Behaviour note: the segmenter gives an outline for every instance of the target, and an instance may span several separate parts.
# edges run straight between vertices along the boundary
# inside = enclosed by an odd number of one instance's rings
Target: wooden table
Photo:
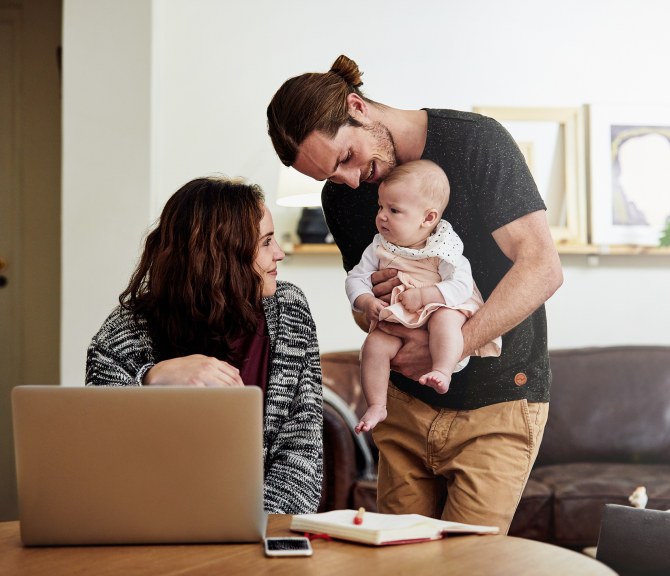
[[[163,576],[178,575],[257,575],[290,576],[313,575],[364,576],[406,574],[420,576],[427,574],[452,574],[510,576],[614,575],[613,571],[590,557],[566,549],[529,540],[505,536],[453,536],[440,541],[385,547],[372,547],[339,541],[313,540],[314,556],[305,558],[265,558],[261,544],[116,546],[23,548],[20,541],[18,522],[0,523],[0,575],[25,576],[54,576],[78,574],[113,575],[129,576],[155,574]],[[269,518],[267,534],[271,536],[297,535],[289,531],[290,516],[273,515]]]

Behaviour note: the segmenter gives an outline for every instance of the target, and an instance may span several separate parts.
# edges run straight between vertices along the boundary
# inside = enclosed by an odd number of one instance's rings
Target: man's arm
[[[514,264],[501,280],[483,306],[463,325],[464,347],[464,356],[469,355],[494,338],[507,332],[519,324],[551,297],[563,282],[561,263],[551,235],[544,211],[536,211],[513,221],[493,232],[494,239],[503,252]]]
[[[562,284],[563,279],[560,261],[549,229],[544,211],[537,211],[526,215],[500,228],[493,233],[493,237],[505,255],[512,261],[513,265],[499,283],[485,303],[463,326],[464,348],[463,357],[469,356],[477,349],[493,339],[515,327],[546,301]],[[383,322],[379,326],[382,330],[403,339],[405,343],[392,361],[391,368],[415,380],[432,367],[428,347],[428,335],[426,330],[408,329],[401,325]]]

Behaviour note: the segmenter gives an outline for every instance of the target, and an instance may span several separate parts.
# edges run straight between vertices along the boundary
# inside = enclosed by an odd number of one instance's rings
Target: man
[[[405,343],[394,359],[387,403],[387,418],[372,433],[379,450],[378,510],[389,513],[412,512],[467,523],[496,525],[506,533],[536,457],[547,418],[550,382],[544,303],[563,282],[560,262],[547,223],[544,204],[519,150],[507,132],[495,120],[474,114],[449,110],[401,110],[372,101],[361,94],[361,74],[356,63],[341,55],[326,74],[308,73],[285,81],[268,106],[268,131],[282,163],[318,180],[327,180],[321,198],[328,225],[342,253],[345,270],[351,270],[374,235],[378,184],[395,165],[422,158],[434,161],[446,172],[451,184],[451,200],[443,216],[462,238],[475,280],[486,303],[463,325],[464,357],[475,354],[478,348],[503,333],[502,355],[498,358],[472,358],[466,369],[454,374],[449,391],[443,396],[413,380],[430,369],[427,332],[384,322],[385,331],[403,338]],[[387,269],[372,275],[375,295],[387,301],[392,288],[399,283],[394,270]]]

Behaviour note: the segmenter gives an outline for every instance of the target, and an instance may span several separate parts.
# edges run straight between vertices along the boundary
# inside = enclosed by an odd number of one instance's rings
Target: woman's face
[[[276,291],[277,285],[277,262],[282,260],[285,254],[276,241],[274,234],[274,228],[272,216],[266,206],[264,206],[264,215],[260,223],[260,235],[257,253],[255,263],[256,270],[261,274],[263,281],[263,289],[262,293],[263,297],[273,296]]]

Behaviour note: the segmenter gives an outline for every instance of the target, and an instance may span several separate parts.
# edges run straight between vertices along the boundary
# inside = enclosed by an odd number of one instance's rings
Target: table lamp
[[[276,201],[278,205],[288,207],[302,207],[302,212],[298,223],[297,234],[302,244],[313,244],[332,243],[333,239],[328,229],[321,206],[321,191],[324,183],[304,175],[293,168],[281,167],[280,171]]]

